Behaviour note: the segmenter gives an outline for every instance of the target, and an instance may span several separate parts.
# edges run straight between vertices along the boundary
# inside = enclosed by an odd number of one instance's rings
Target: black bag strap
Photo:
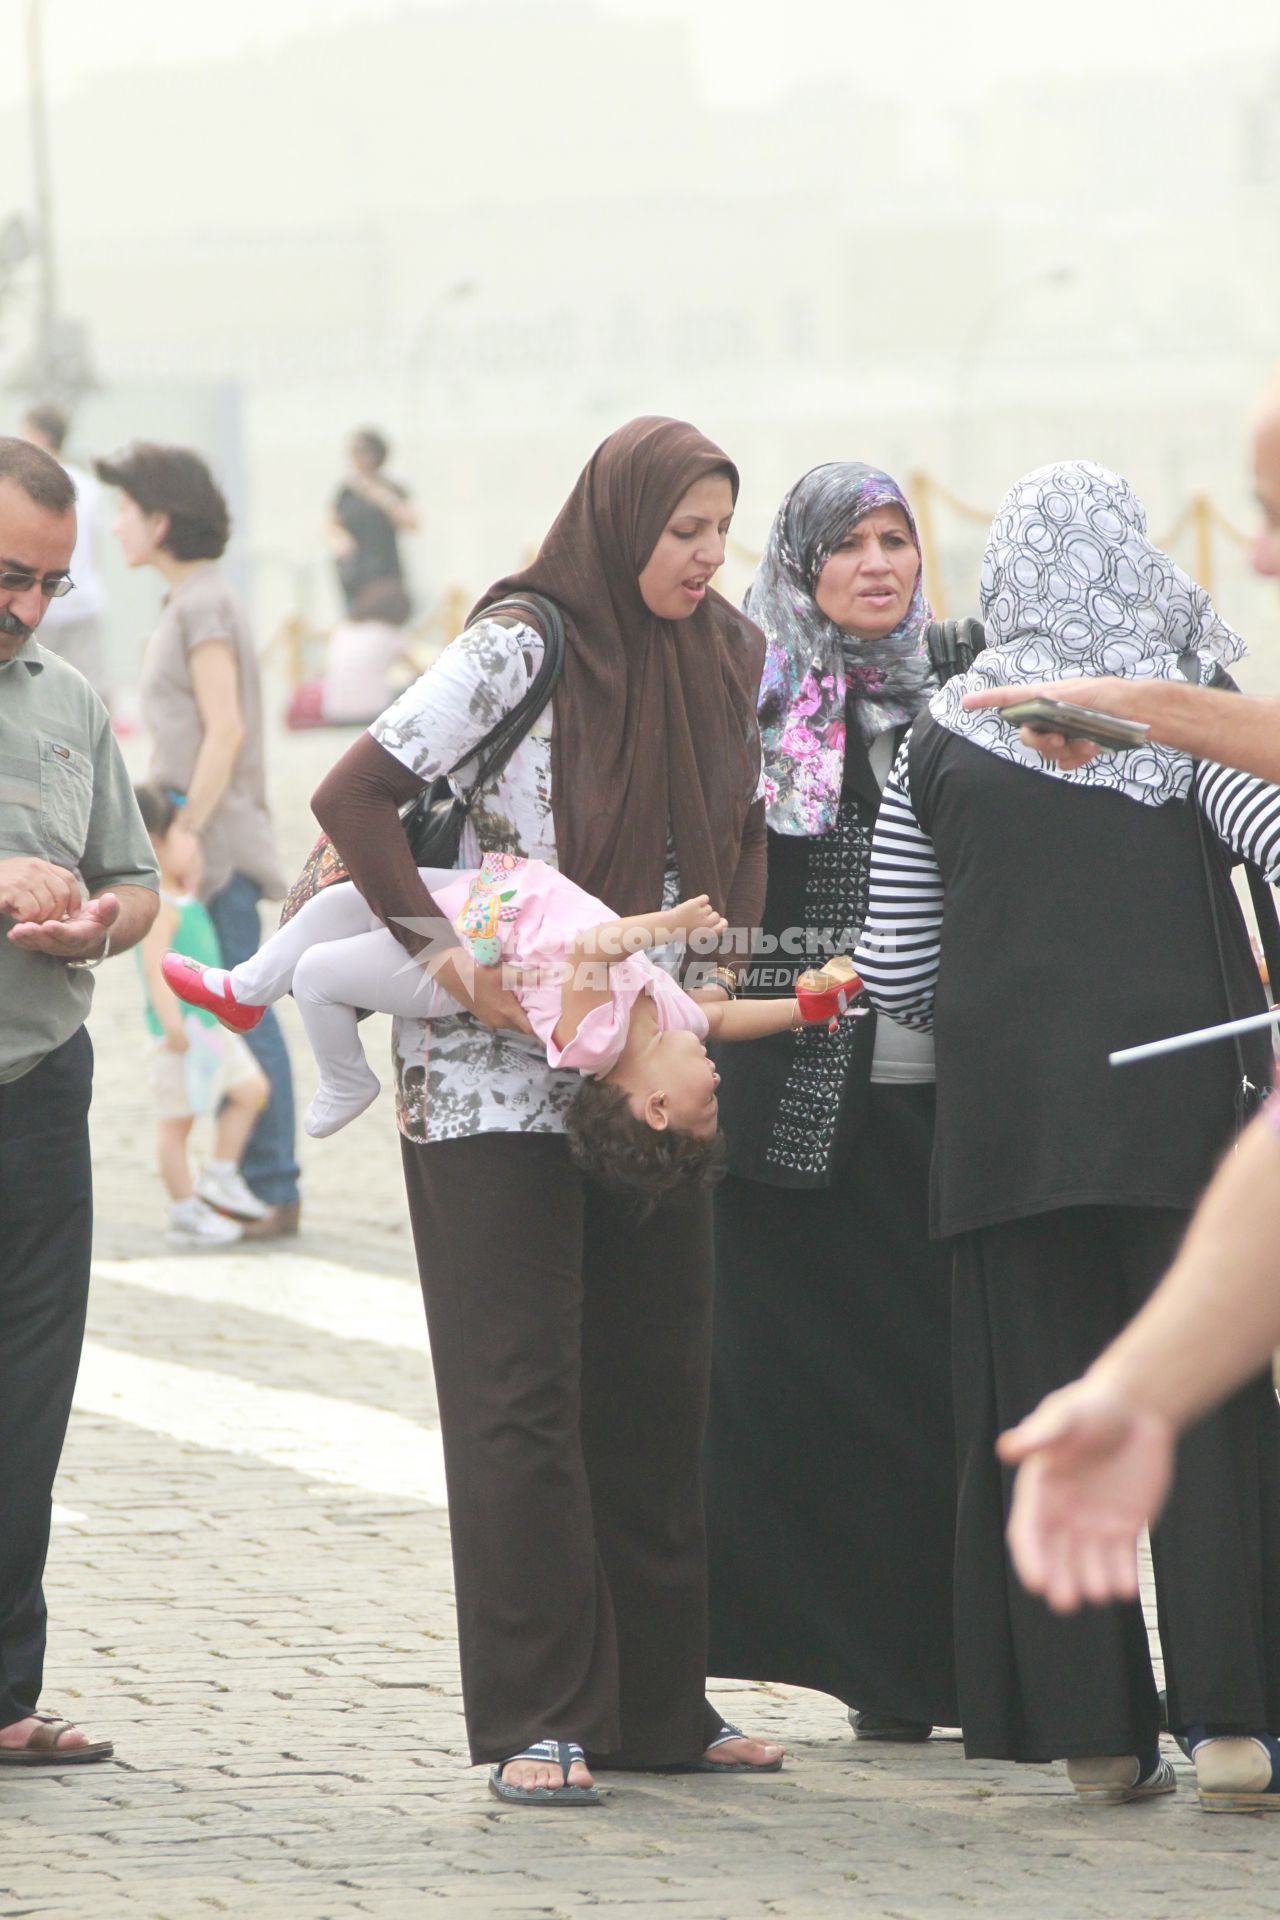
[[[966,673],[972,665],[974,657],[985,648],[985,629],[982,621],[974,617],[966,617],[960,620],[950,619],[925,623],[924,636],[930,660],[942,685],[957,674]]]
[[[564,622],[559,607],[544,595],[532,594],[511,597],[484,610],[481,619],[499,619],[503,625],[529,624],[542,635],[544,646],[542,661],[522,698],[449,772],[450,777],[462,766],[476,759],[480,763],[469,785],[476,790],[500,772],[545,707],[554,690],[563,668],[566,646]]]
[[[1245,875],[1254,909],[1258,933],[1267,967],[1269,986],[1269,996],[1274,1004],[1280,989],[1280,920],[1271,883],[1254,862],[1245,862]]]
[[[1232,995],[1203,812],[1198,793],[1197,781],[1200,762],[1193,759],[1189,797],[1195,817],[1202,867],[1228,1021],[1237,1017]],[[1259,936],[1267,960],[1269,977],[1274,984],[1280,977],[1274,970],[1273,951],[1280,957],[1280,927],[1270,886],[1255,864],[1246,860],[1244,864],[1258,921]],[[1238,1077],[1235,1098],[1237,1125],[1242,1131],[1261,1099],[1262,1092],[1248,1076],[1240,1035],[1232,1035]],[[1194,652],[1179,657],[1179,671],[1191,684],[1200,685],[1199,658]]]
[[[1203,873],[1228,1021],[1237,1019],[1226,961],[1221,921],[1206,834],[1206,826],[1195,783],[1199,762],[1193,762],[1192,784],[1189,797],[1195,817]],[[1262,1092],[1249,1077],[1240,1037],[1238,1033],[1231,1036],[1238,1076],[1234,1099],[1238,1131],[1242,1131],[1261,1100]]]
[[[1246,859],[1242,861],[1254,911],[1259,939],[1266,960],[1271,999],[1274,1004],[1280,989],[1280,919],[1272,886],[1265,874],[1255,862]],[[1179,660],[1179,669],[1183,676],[1193,684],[1200,684],[1201,677],[1198,654],[1183,654]],[[1214,676],[1212,684],[1231,691],[1239,691],[1229,675],[1219,670]]]

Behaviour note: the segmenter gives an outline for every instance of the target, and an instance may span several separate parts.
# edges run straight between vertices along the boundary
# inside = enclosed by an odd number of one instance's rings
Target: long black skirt
[[[1011,1568],[1004,1535],[1013,1478],[993,1454],[998,1432],[1025,1417],[1046,1393],[1082,1373],[1149,1295],[1175,1253],[1187,1216],[1174,1210],[1136,1207],[1077,1207],[983,1228],[958,1240],[955,1297],[956,1410],[961,1466],[956,1602],[960,1706],[967,1754],[1026,1761],[1145,1752],[1157,1736],[1157,1702],[1142,1611],[1134,1602],[1058,1616],[1022,1588]],[[1269,1377],[1260,1377],[1188,1432],[1180,1444],[1174,1486],[1151,1541],[1171,1727],[1210,1722],[1242,1733],[1280,1727],[1280,1412]]]
[[[796,1190],[729,1178],[717,1192],[715,1325],[705,1479],[708,1514],[711,1674],[807,1685],[860,1708],[936,1724],[956,1723],[952,1619],[955,1470],[950,1364],[950,1251],[928,1239],[927,1191],[934,1099],[931,1085],[871,1088],[869,1111],[850,1164],[831,1188]]]

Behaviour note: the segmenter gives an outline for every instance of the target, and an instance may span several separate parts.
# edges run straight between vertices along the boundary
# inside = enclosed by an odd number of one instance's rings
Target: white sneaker
[[[166,1239],[172,1245],[193,1250],[207,1250],[232,1244],[241,1239],[243,1230],[240,1224],[217,1212],[198,1196],[172,1203]]]
[[[229,1174],[212,1170],[206,1165],[201,1171],[195,1183],[195,1195],[222,1214],[228,1214],[240,1219],[265,1219],[271,1211],[270,1206],[257,1197],[247,1185],[237,1169]]]

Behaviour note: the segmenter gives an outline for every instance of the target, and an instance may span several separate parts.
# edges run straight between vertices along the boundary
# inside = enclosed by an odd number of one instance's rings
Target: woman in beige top
[[[149,779],[182,805],[184,825],[201,840],[204,862],[203,894],[228,967],[251,957],[259,943],[258,901],[285,893],[265,793],[261,695],[256,651],[243,607],[217,565],[229,540],[230,522],[226,501],[204,461],[190,450],[140,442],[96,466],[100,478],[121,492],[114,530],[127,565],[155,567],[170,589],[158,624],[146,648],[140,687],[143,717],[153,747]],[[248,1039],[272,1092],[243,1157],[242,1174],[254,1193],[272,1208],[267,1219],[246,1223],[246,1238],[297,1232],[299,1211],[292,1080],[287,1052],[275,1015],[269,1015]],[[217,1166],[209,1172],[206,1197],[216,1202]]]

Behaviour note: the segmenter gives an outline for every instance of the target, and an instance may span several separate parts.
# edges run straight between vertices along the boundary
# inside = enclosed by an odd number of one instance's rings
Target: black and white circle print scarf
[[[991,687],[1086,677],[1178,679],[1183,655],[1198,655],[1202,679],[1245,654],[1244,641],[1217,616],[1208,595],[1149,540],[1144,509],[1125,479],[1093,462],[1072,460],[1034,470],[1014,485],[997,511],[985,549],[980,596],[988,644],[967,674],[955,677],[929,702],[932,715],[950,730],[1000,757],[1082,787],[1112,789],[1146,805],[1160,805],[1187,794],[1193,769],[1189,754],[1154,744],[1099,756],[1080,769],[1065,772],[1022,743],[1018,731],[991,709],[967,711],[960,705],[965,694]]]

